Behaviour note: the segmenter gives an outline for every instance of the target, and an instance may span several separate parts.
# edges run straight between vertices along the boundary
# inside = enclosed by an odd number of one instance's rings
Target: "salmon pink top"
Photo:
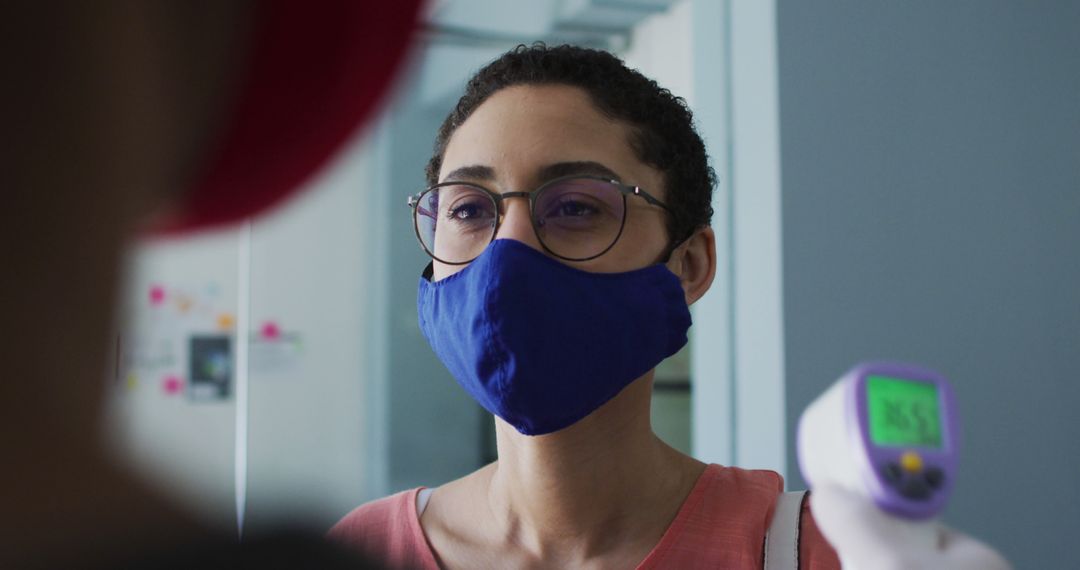
[[[677,568],[681,569],[706,568],[748,569],[762,568],[764,542],[775,502],[782,491],[783,481],[780,475],[771,471],[739,469],[712,464],[705,469],[659,542],[638,565],[637,569]],[[386,561],[391,567],[439,570],[439,561],[424,533],[417,508],[417,496],[422,487],[359,506],[330,529],[329,538]],[[800,568],[807,570],[835,570],[841,568],[838,559],[815,525],[808,506],[803,504],[799,537]]]

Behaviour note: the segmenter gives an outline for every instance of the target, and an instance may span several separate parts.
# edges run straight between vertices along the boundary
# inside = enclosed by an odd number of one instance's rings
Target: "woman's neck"
[[[703,470],[705,465],[672,449],[653,434],[650,421],[652,378],[651,371],[585,419],[556,433],[540,436],[523,436],[503,421],[497,421],[498,461],[490,471],[488,498],[493,515],[514,541],[547,560],[546,552],[571,551],[574,557],[590,558],[629,542],[655,545]]]

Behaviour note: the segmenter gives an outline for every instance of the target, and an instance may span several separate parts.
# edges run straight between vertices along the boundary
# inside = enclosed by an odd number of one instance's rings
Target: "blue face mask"
[[[419,323],[424,336],[455,378],[483,407],[527,435],[540,435],[566,428],[590,414],[634,381],[685,345],[691,320],[679,278],[661,264],[630,272],[610,274],[584,272],[561,263],[520,242],[502,239],[495,241],[465,269],[440,281],[430,282],[430,268],[420,280],[418,299]]]

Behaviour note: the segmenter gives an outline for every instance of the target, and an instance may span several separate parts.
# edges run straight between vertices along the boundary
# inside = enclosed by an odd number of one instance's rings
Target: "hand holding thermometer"
[[[866,497],[875,505],[894,519],[897,536],[913,546],[934,550],[938,540],[938,527],[933,518],[941,512],[949,498],[955,478],[959,445],[957,410],[952,389],[943,376],[933,371],[909,365],[890,363],[864,363],[855,367],[807,407],[800,420],[798,431],[798,457],[800,469],[809,487],[825,484],[841,487]],[[845,570],[852,567],[844,561]]]

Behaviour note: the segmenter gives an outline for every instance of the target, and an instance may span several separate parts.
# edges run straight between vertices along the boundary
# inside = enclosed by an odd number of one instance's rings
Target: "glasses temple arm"
[[[426,209],[420,205],[419,195],[408,197],[407,202],[407,206],[414,209],[421,215],[429,217],[435,220],[435,213],[431,211]]]
[[[673,210],[667,205],[644,190],[637,186],[628,187],[632,194],[641,197],[646,200],[649,204],[661,207],[670,213],[674,214]]]

